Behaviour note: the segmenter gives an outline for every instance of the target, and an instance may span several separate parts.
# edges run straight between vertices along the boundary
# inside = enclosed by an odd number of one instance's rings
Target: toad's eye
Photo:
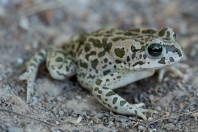
[[[158,43],[154,43],[150,45],[149,45],[146,50],[148,51],[146,51],[148,55],[149,56],[152,58],[158,58],[162,56],[164,52],[165,48],[160,44]]]

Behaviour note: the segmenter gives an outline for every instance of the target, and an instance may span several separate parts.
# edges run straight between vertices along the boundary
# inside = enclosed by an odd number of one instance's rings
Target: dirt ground
[[[143,131],[157,132],[165,131],[198,132],[198,31],[198,4],[197,0],[134,0],[133,1],[127,0],[58,0],[0,0],[0,132],[47,131],[70,131],[74,132],[83,131],[97,132],[118,131],[122,132]],[[186,56],[182,63],[187,64],[189,67],[183,70],[184,76],[181,78],[170,72],[165,75],[163,82],[157,82],[157,75],[150,77],[116,90],[117,93],[132,103],[144,102],[147,108],[159,111],[159,114],[147,114],[149,120],[145,121],[135,116],[125,116],[114,113],[108,110],[98,103],[96,99],[92,96],[90,92],[82,88],[78,83],[75,77],[64,81],[58,81],[51,78],[44,65],[40,69],[35,84],[35,92],[30,103],[26,103],[26,82],[18,80],[18,76],[25,71],[25,62],[36,52],[40,49],[48,45],[57,45],[67,40],[70,36],[81,33],[94,31],[101,28],[115,28],[128,29],[140,27],[155,28],[159,28],[165,26],[173,27],[177,34],[177,39],[181,44],[185,52]]]

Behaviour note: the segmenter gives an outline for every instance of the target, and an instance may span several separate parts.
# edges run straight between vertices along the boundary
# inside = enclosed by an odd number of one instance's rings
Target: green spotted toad
[[[42,49],[31,58],[28,62],[26,72],[20,76],[20,80],[27,80],[27,100],[30,99],[33,92],[33,86],[39,66],[42,62],[46,61],[46,65],[51,76],[55,79],[63,80],[74,75],[76,75],[79,82],[83,87],[91,91],[95,98],[103,105],[110,110],[120,114],[129,115],[134,114],[144,119],[147,119],[144,113],[147,112],[156,112],[152,110],[142,108],[143,103],[135,104],[131,104],[114,92],[113,90],[142,79],[153,75],[156,69],[162,69],[166,66],[173,64],[181,60],[183,52],[179,43],[175,39],[176,35],[171,28],[165,27],[159,30],[147,29],[132,29],[127,31],[114,29],[106,30],[101,30],[88,34],[84,34],[56,48],[50,48]]]

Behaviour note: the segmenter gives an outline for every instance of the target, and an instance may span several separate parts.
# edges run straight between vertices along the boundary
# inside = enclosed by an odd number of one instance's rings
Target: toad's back
[[[67,44],[63,45],[63,49],[70,54],[77,65],[77,75],[80,82],[83,86],[90,89],[97,78],[100,78],[109,74],[113,73],[118,70],[121,71],[126,70],[124,71],[133,70],[142,70],[161,67],[168,65],[172,63],[176,60],[180,58],[182,54],[180,47],[174,39],[175,33],[169,28],[165,28],[162,30],[158,31],[151,29],[134,29],[126,31],[113,29],[107,30],[100,30],[96,32],[89,34],[83,35]],[[162,45],[166,51],[175,52],[179,55],[175,57],[168,55],[164,54],[156,57],[149,54],[147,51],[148,46],[152,44],[156,44],[156,48],[160,48]]]

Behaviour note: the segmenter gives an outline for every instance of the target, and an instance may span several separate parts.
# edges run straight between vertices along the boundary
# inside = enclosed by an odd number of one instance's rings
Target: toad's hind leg
[[[92,90],[92,94],[97,98],[97,100],[107,108],[117,113],[128,115],[134,114],[144,119],[145,120],[147,119],[144,113],[147,112],[157,113],[157,111],[142,108],[142,105],[143,107],[144,103],[135,104],[131,104],[117,94],[111,89],[113,89],[126,85],[130,83],[149,76],[153,75],[154,71],[142,71],[140,72],[118,72],[107,75],[99,79],[97,79],[94,85]]]
[[[47,54],[47,53],[49,49],[45,48],[47,49],[43,49],[36,53],[26,64],[26,72],[24,73],[20,76],[19,77],[20,80],[26,80],[27,82],[27,93],[26,100],[29,101],[31,97],[32,94],[34,93],[33,86],[37,73],[38,69],[40,64],[45,61]]]
[[[76,74],[76,66],[75,62],[71,59],[72,58],[68,56],[70,55],[65,55],[63,50],[59,49],[55,49],[51,51],[48,54],[46,62],[47,68],[50,74],[54,79],[63,80]]]

